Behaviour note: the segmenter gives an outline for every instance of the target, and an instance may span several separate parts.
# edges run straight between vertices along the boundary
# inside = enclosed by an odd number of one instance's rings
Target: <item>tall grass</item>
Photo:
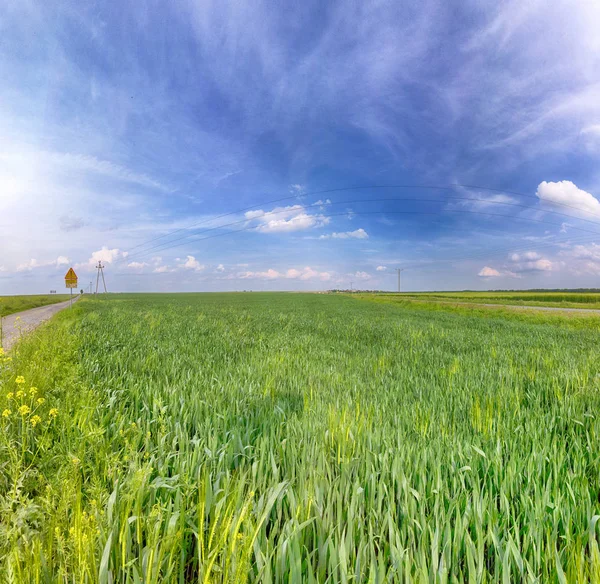
[[[327,295],[223,295],[123,296],[89,302],[84,300],[52,322],[42,335],[20,345],[12,361],[4,363],[0,399],[22,387],[37,386],[41,423],[32,427],[33,412],[4,416],[0,445],[0,574],[12,582],[491,582],[591,582],[600,579],[597,525],[598,515],[600,364],[597,327],[590,325],[577,328],[495,316],[486,319],[453,312],[433,312]]]

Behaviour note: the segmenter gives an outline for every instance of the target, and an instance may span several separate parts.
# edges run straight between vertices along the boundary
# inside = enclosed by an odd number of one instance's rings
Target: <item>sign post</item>
[[[72,309],[72,289],[77,287],[78,280],[77,276],[72,267],[71,267],[65,276],[65,282],[66,288],[70,288],[70,306]]]

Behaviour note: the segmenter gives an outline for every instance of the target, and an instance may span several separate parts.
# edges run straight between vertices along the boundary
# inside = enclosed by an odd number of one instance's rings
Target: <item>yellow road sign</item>
[[[77,284],[78,280],[77,276],[72,267],[71,267],[65,276],[65,282],[66,288],[77,288]]]

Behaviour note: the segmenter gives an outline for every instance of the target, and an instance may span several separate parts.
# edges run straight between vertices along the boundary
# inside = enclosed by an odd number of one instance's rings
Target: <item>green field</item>
[[[67,300],[70,299],[68,295],[61,294],[59,295],[53,294],[51,295],[32,295],[10,296],[0,296],[0,317],[30,309]]]
[[[439,292],[405,293],[398,295],[407,300],[434,302],[444,302],[476,304],[496,304],[526,306],[539,306],[571,308],[600,309],[600,292],[538,291],[475,292],[471,291],[461,292]]]
[[[600,473],[600,320],[436,306],[435,311],[422,305],[346,295],[254,294],[113,295],[92,302],[84,298],[18,347],[0,374],[0,532],[0,573],[7,582],[149,583],[176,582],[596,582],[600,580],[598,536]]]

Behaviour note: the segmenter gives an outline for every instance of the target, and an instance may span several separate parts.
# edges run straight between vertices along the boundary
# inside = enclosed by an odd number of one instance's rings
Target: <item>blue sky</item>
[[[600,286],[600,4],[591,1],[469,2],[210,2],[27,2],[8,0],[0,9],[0,294],[62,290],[64,273],[72,264],[85,285],[94,278],[94,262],[104,260],[109,290],[317,290],[342,287],[394,289],[396,267],[402,267],[405,290]]]

